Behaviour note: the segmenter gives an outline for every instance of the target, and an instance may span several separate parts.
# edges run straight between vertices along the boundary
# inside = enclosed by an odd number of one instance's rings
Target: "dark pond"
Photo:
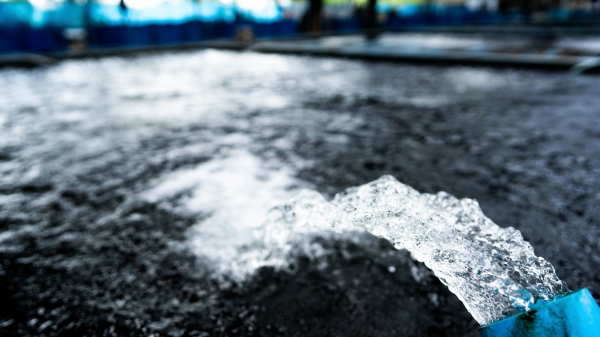
[[[229,279],[222,272],[224,265],[234,262],[240,245],[250,242],[269,208],[287,199],[301,188],[312,188],[330,196],[350,186],[361,185],[388,173],[423,192],[446,191],[456,196],[478,199],[487,215],[500,225],[517,227],[540,255],[549,260],[572,289],[587,287],[600,299],[600,128],[600,91],[597,77],[524,70],[406,65],[206,50],[194,52],[142,55],[138,57],[67,61],[55,66],[31,70],[8,69],[0,70],[0,304],[0,336],[477,336],[476,325],[459,301],[422,265],[413,261],[408,253],[395,251],[389,243],[369,237],[317,242],[326,251],[317,258],[297,257],[295,274],[264,268],[242,281]]]

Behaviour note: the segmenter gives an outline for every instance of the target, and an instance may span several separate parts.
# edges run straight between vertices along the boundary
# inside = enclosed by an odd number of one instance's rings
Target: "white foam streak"
[[[145,199],[153,202],[180,197],[183,209],[200,215],[198,223],[190,230],[190,246],[198,255],[209,259],[221,273],[244,275],[257,266],[255,261],[250,265],[239,262],[239,250],[243,247],[257,244],[255,231],[265,222],[268,210],[293,196],[302,187],[308,187],[306,183],[294,178],[294,172],[288,167],[276,164],[268,166],[257,157],[245,150],[240,149],[233,151],[223,158],[210,161],[194,168],[174,172],[162,178],[162,182],[144,194]]]

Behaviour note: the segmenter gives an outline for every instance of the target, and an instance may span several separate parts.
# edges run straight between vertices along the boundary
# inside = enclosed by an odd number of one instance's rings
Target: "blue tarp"
[[[104,5],[96,3],[79,4],[74,2],[50,3],[44,8],[35,7],[25,2],[0,2],[0,52],[45,52],[63,50],[67,47],[67,42],[63,35],[63,31],[68,28],[87,28],[89,35],[89,43],[94,46],[101,47],[132,46],[175,44],[208,39],[233,38],[236,28],[241,25],[252,27],[255,35],[259,37],[290,35],[296,33],[296,22],[284,18],[281,9],[274,4],[255,10],[249,10],[219,3],[215,1],[164,3],[152,7],[141,9],[130,8],[123,10],[117,5]]]
[[[52,27],[33,28],[28,26],[20,25],[0,27],[0,52],[4,53],[9,52],[26,52],[39,53],[50,52],[59,50],[63,50],[68,46],[62,35],[62,30]]]
[[[100,47],[137,46],[174,44],[213,39],[233,39],[237,27],[244,26],[251,26],[256,37],[270,37],[286,35],[292,35],[296,33],[296,22],[291,20],[283,20],[275,22],[268,23],[246,22],[240,21],[236,22],[218,21],[191,21],[178,24],[159,24],[95,26],[92,30],[92,45]]]
[[[250,10],[222,4],[216,1],[205,0],[200,2],[185,1],[177,2],[166,2],[150,8],[121,10],[118,5],[105,5],[94,3],[79,4],[75,2],[49,2],[46,8],[33,7],[29,2],[0,2],[0,52],[45,52],[65,50],[68,44],[62,32],[68,28],[86,28],[88,32],[88,43],[94,47],[118,47],[174,44],[211,39],[229,39],[234,37],[237,28],[241,26],[250,26],[257,37],[289,36],[297,33],[297,22],[291,19],[284,19],[282,11],[273,1],[271,7],[267,6],[257,10]],[[486,12],[471,12],[460,6],[452,7],[428,7],[412,5],[393,9],[384,6],[378,9],[388,14],[388,19],[382,28],[389,29],[421,25],[444,24],[462,24],[476,22],[499,22],[505,19],[500,15]],[[327,30],[338,32],[354,31],[360,29],[361,23],[357,17],[325,19],[322,26]]]
[[[227,5],[214,1],[205,1],[199,2],[183,1],[178,3],[167,2],[161,3],[154,6],[141,9],[129,8],[125,11],[120,9],[118,5],[106,5],[95,3],[79,4],[75,2],[51,3],[45,7],[36,7],[27,2],[0,2],[0,22],[2,26],[11,25],[28,25],[36,28],[48,26],[65,27],[84,27],[87,20],[96,25],[117,25],[173,24],[197,20],[214,22],[219,21],[233,22],[236,18],[236,14],[250,20],[261,23],[269,23],[283,20],[282,10],[274,3],[259,10],[248,10],[231,5]]]

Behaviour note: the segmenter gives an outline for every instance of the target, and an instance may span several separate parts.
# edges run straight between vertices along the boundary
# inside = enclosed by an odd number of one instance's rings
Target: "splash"
[[[521,233],[512,227],[500,228],[484,215],[477,202],[471,199],[458,199],[444,192],[436,194],[423,194],[389,176],[384,176],[378,180],[362,186],[349,189],[339,194],[330,202],[317,192],[305,190],[290,200],[288,204],[278,207],[271,211],[263,232],[265,252],[263,264],[275,263],[298,248],[298,236],[325,231],[336,232],[367,231],[376,236],[389,240],[396,248],[409,250],[415,259],[426,264],[450,290],[457,295],[475,319],[481,324],[487,324],[520,312],[529,310],[536,301],[550,301],[567,289],[566,284],[556,276],[553,266],[542,258],[535,256],[532,246],[522,238]]]

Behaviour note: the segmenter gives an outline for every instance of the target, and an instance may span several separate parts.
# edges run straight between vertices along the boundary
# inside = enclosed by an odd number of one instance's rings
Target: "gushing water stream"
[[[274,261],[289,253],[298,234],[316,232],[325,230],[337,232],[356,231],[367,231],[374,235],[391,241],[397,249],[408,249],[417,260],[425,263],[450,290],[456,294],[476,320],[483,325],[529,309],[537,301],[551,301],[560,293],[567,291],[567,285],[558,278],[552,265],[540,257],[535,256],[532,246],[524,240],[520,232],[512,227],[500,228],[484,215],[477,202],[471,199],[458,199],[444,192],[436,194],[423,194],[389,176],[384,176],[378,180],[362,186],[351,188],[337,195],[329,202],[317,192],[305,190],[285,204],[271,211],[264,229],[265,259]]]

